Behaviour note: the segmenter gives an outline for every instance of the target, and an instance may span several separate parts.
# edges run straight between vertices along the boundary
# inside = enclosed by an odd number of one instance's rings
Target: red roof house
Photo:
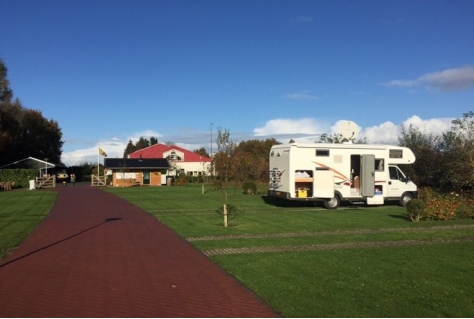
[[[129,158],[166,158],[170,163],[171,167],[169,171],[169,175],[173,175],[177,173],[197,176],[200,175],[209,175],[212,160],[207,157],[190,151],[175,145],[156,144],[136,151],[128,155]]]

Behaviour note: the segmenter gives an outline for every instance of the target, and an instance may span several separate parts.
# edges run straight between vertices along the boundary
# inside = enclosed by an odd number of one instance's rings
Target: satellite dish
[[[342,137],[350,141],[354,140],[357,136],[360,130],[358,126],[355,122],[351,121],[344,121],[346,120],[340,122],[338,130],[338,133],[342,135]]]

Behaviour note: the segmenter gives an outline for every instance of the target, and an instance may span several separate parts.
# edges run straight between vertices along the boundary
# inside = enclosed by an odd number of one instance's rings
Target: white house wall
[[[206,162],[183,162],[175,161],[177,162],[173,163],[172,164],[170,160],[171,167],[175,166],[177,170],[184,170],[184,174],[189,175],[199,176],[200,175],[209,175],[210,163]],[[169,175],[174,175],[172,171],[170,169]]]

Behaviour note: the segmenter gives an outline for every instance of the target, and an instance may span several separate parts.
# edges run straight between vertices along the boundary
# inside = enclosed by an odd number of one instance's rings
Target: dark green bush
[[[243,185],[243,193],[246,194],[252,195],[257,194],[257,185],[255,182],[251,181],[246,181]]]
[[[24,188],[29,187],[29,180],[35,180],[38,173],[38,169],[0,169],[0,182],[15,182],[14,188]]]
[[[182,174],[178,176],[174,179],[173,185],[178,186],[187,186],[189,182],[189,180],[187,176],[183,174]]]
[[[459,206],[457,213],[457,217],[461,219],[469,219],[474,218],[474,200],[472,199],[464,199],[460,205]]]
[[[408,202],[407,201],[406,208],[410,219],[415,222],[425,219],[424,209],[425,205],[424,201],[421,199],[413,199]]]

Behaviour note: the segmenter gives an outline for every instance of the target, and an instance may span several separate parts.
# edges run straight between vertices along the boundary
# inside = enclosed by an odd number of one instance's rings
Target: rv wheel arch
[[[405,194],[404,192],[400,198],[399,203],[402,207],[405,207],[408,202],[414,198],[413,194],[410,192],[405,192]]]
[[[340,206],[341,200],[341,198],[339,194],[337,193],[335,193],[333,198],[324,201],[324,207],[327,209],[336,209]]]

